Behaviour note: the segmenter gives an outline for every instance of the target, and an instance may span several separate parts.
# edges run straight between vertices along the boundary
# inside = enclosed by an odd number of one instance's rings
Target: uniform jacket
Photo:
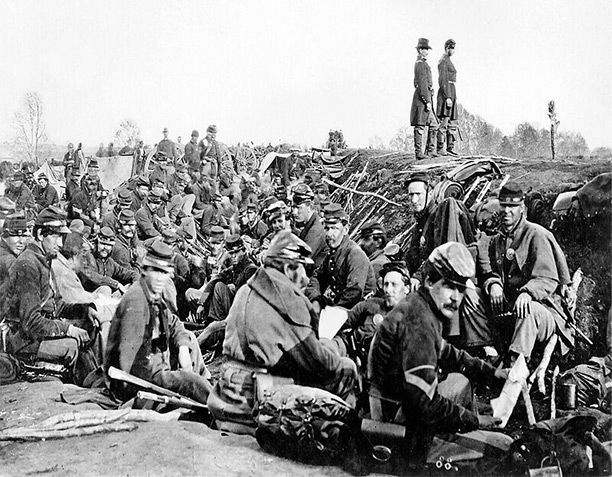
[[[169,184],[168,183],[169,171],[163,167],[158,164],[155,168],[151,173],[149,178],[152,185],[157,180],[161,181],[165,185]]]
[[[317,299],[321,300],[326,304],[351,308],[376,288],[376,283],[370,262],[363,250],[346,235],[336,250],[329,250],[322,264],[316,271],[307,290],[307,296],[311,299]]]
[[[439,395],[437,389],[439,367],[445,372],[461,372],[469,379],[492,381],[495,370],[490,365],[447,343],[442,336],[442,317],[426,290],[422,288],[417,292],[411,293],[391,311],[387,315],[374,338],[369,379],[372,386],[370,394],[401,403],[405,415],[407,432],[413,434],[414,442],[427,445],[436,432],[470,431],[478,427],[477,415]]]
[[[295,234],[312,248],[312,258],[315,263],[315,267],[318,268],[323,262],[328,251],[328,247],[325,238],[325,232],[319,216],[316,211],[315,211],[310,218],[299,231]]]
[[[105,371],[111,366],[119,368],[143,379],[151,381],[158,372],[171,370],[168,351],[173,351],[184,345],[189,346],[189,336],[176,316],[169,311],[163,299],[154,300],[143,279],[139,279],[125,294],[119,303],[111,323],[105,360]],[[119,385],[114,381],[115,386]]]
[[[10,268],[17,258],[9,248],[5,241],[0,237],[0,285],[8,278]]]
[[[200,151],[197,143],[198,142],[194,143],[190,140],[185,146],[184,159],[187,164],[191,167],[194,167],[199,169],[201,161],[200,158]]]
[[[133,191],[131,195],[132,199],[131,207],[130,208],[134,213],[138,212],[138,211],[146,201],[146,197],[141,198],[136,191]]]
[[[414,85],[415,89],[413,97],[410,115],[411,126],[423,125],[427,124],[428,114],[426,110],[426,104],[431,102],[433,108],[433,86],[431,70],[429,66],[424,58],[418,58],[415,64],[414,71]]]
[[[157,224],[155,215],[151,211],[145,202],[134,216],[137,224],[136,230],[140,240],[145,240],[150,238],[159,236],[160,233],[156,225]]]
[[[136,251],[137,247],[140,246],[140,242],[136,234],[129,243],[121,234],[117,234],[115,244],[111,252],[111,257],[121,266],[136,272],[140,272],[140,267],[137,261],[138,257]]]
[[[140,274],[135,271],[119,265],[113,258],[109,257],[104,259],[90,255],[79,274],[85,289],[92,292],[101,286],[109,286],[113,291],[117,290],[120,284],[128,284],[137,280]]]
[[[162,139],[157,146],[157,151],[162,152],[169,158],[173,159],[177,158],[176,150],[174,142],[168,139]]]
[[[67,184],[66,186],[65,195],[67,201],[70,201],[75,194],[80,190],[80,186],[79,182],[73,179],[70,179]]]
[[[48,184],[44,189],[38,185],[34,188],[34,198],[37,205],[39,211],[49,206],[59,204],[59,199],[57,191],[54,187]]]
[[[488,292],[493,283],[501,284],[510,309],[513,308],[516,299],[522,292],[526,292],[536,301],[540,302],[549,309],[555,318],[558,330],[568,345],[573,345],[573,333],[566,327],[564,318],[552,308],[541,301],[548,299],[561,303],[560,287],[571,282],[568,266],[564,255],[552,233],[538,224],[531,223],[523,217],[512,232],[508,234],[500,232],[491,239],[489,246],[489,263],[491,270],[483,276],[484,282],[484,289]]]
[[[367,353],[369,349],[371,341],[377,329],[372,318],[377,314],[386,315],[392,308],[387,307],[384,298],[374,297],[359,302],[354,307],[349,310],[347,320],[342,328],[345,329],[352,329],[355,337],[356,345],[362,349]],[[348,339],[344,339],[346,343]]]
[[[261,220],[258,218],[254,224],[241,224],[241,235],[245,235],[250,237],[261,242],[264,239],[268,232],[268,226]]]
[[[36,205],[33,194],[29,188],[23,183],[19,188],[16,189],[12,186],[6,190],[6,197],[15,202],[16,211],[27,210],[36,210]]]
[[[378,279],[380,270],[382,269],[384,264],[389,262],[389,260],[385,254],[383,249],[377,249],[372,255],[369,259],[373,269],[375,279]]]
[[[96,212],[100,205],[95,191],[91,194],[84,190],[80,190],[73,195],[68,205],[68,220],[78,219],[82,219],[86,226],[93,226]]]
[[[307,298],[291,283],[285,275],[274,269],[260,267],[246,285],[239,289],[226,321],[226,332],[223,348],[223,354],[235,360],[259,367],[267,368],[273,375],[292,377],[298,384],[313,385],[332,379],[342,367],[340,358],[318,341],[316,331],[318,324],[318,318]]]
[[[214,204],[207,204],[203,210],[201,222],[201,230],[204,235],[208,237],[210,233],[211,228],[216,225],[223,226],[227,226],[228,222],[223,215],[221,209],[216,207]]]
[[[80,317],[88,305],[68,305],[56,298],[51,279],[51,272],[50,261],[38,243],[34,242],[29,244],[10,269],[4,316],[8,319],[11,330],[10,340],[21,342],[21,346],[25,343],[39,342],[48,338],[65,337],[69,327],[69,323],[58,318],[65,317]]]
[[[458,119],[458,116],[456,100],[456,90],[455,85],[457,72],[449,56],[445,53],[438,62],[438,81],[439,87],[437,97],[437,103],[436,112],[439,118],[444,117],[448,117],[452,120]],[[449,109],[446,105],[446,101],[449,97],[452,101],[452,105]]]
[[[111,211],[105,214],[102,218],[100,227],[108,227],[112,230],[116,232],[118,231],[118,219],[120,211],[115,206]]]

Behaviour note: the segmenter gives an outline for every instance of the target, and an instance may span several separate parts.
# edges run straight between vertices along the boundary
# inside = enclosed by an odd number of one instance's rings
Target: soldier
[[[25,211],[27,215],[36,211],[36,204],[32,192],[25,184],[25,174],[21,171],[16,171],[13,175],[10,186],[6,192],[6,197],[15,203],[16,211]]]
[[[200,148],[200,157],[202,165],[202,173],[216,179],[222,163],[226,155],[226,148],[216,140],[217,130],[217,125],[211,125],[207,128],[205,138],[201,140],[199,144]]]
[[[506,350],[505,338],[512,336],[509,347],[510,363],[521,353],[529,361],[535,342],[546,342],[556,333],[559,337],[561,353],[565,354],[574,345],[574,333],[567,323],[563,303],[563,288],[571,281],[565,257],[552,233],[540,226],[526,220],[524,194],[519,184],[510,180],[499,192],[499,203],[503,212],[501,230],[490,239],[487,257],[479,263],[486,265],[478,278],[482,286],[482,293],[470,293],[464,301],[460,314],[465,330],[466,347],[496,346],[497,350]]]
[[[96,315],[95,309],[86,304],[66,304],[56,299],[52,283],[50,263],[52,258],[56,256],[62,244],[64,236],[70,232],[66,226],[65,215],[61,209],[52,206],[40,212],[36,218],[33,230],[33,240],[19,256],[9,271],[6,314],[9,330],[7,347],[9,353],[30,361],[43,360],[62,364],[74,372],[80,348],[90,341],[90,335],[82,326]],[[80,375],[87,373],[88,369],[80,369]]]
[[[216,225],[223,227],[228,227],[228,222],[223,215],[221,210],[222,202],[222,196],[218,193],[214,193],[213,202],[209,204],[203,209],[202,214],[201,224],[200,228],[205,237],[209,237],[211,228]]]
[[[437,153],[440,155],[448,155],[457,157],[459,155],[454,151],[455,143],[458,138],[458,116],[456,94],[456,70],[451,58],[455,50],[455,40],[449,39],[444,43],[445,52],[438,64],[438,79],[439,87],[437,97],[437,104],[436,111],[440,124],[437,135]]]
[[[71,176],[72,170],[80,168],[74,168],[75,160],[75,154],[74,147],[73,143],[69,143],[67,147],[67,151],[64,155],[62,163],[64,166],[64,172],[66,184]]]
[[[160,386],[205,404],[211,389],[209,381],[210,375],[205,367],[196,341],[184,328],[181,322],[170,310],[166,298],[168,278],[173,274],[172,251],[163,241],[157,240],[149,249],[144,259],[142,276],[123,297],[119,304],[111,325],[105,362],[105,372],[113,366]],[[127,400],[136,394],[136,389],[122,382],[110,380],[112,390],[115,395]]]
[[[428,39],[420,38],[416,47],[418,54],[414,69],[414,81],[415,91],[413,97],[410,115],[411,119],[411,124],[414,128],[414,138],[415,156],[418,161],[427,157],[437,157],[436,150],[436,134],[438,127],[438,123],[432,107],[433,90],[433,86],[431,70],[426,61],[430,48]],[[422,149],[423,145],[423,140],[426,126],[428,130],[426,145],[424,156]]]
[[[135,215],[135,219],[137,223],[137,228],[138,238],[143,241],[150,238],[159,236],[161,232],[161,226],[159,222],[157,213],[162,203],[162,195],[160,191],[154,188],[148,195],[146,200]]]
[[[421,473],[434,433],[465,432],[477,429],[489,429],[497,426],[502,420],[475,412],[471,383],[480,382],[499,384],[508,376],[508,370],[494,368],[484,361],[474,358],[445,341],[441,333],[444,321],[452,317],[462,301],[465,289],[474,286],[470,279],[475,270],[473,258],[465,246],[456,242],[448,242],[435,249],[427,260],[424,283],[416,293],[411,293],[390,312],[382,322],[373,340],[369,369],[371,414],[374,420],[403,424],[406,428],[405,448],[401,454],[407,461],[408,467]],[[447,377],[438,383],[439,368]]]
[[[304,184],[298,184],[293,188],[292,195],[292,214],[294,221],[294,225],[293,233],[306,242],[312,248],[312,259],[317,269],[322,263],[327,253],[327,244],[325,238],[325,231],[315,207],[314,202],[314,193],[308,185]]]
[[[268,227],[260,218],[258,212],[258,205],[255,203],[247,203],[244,213],[241,217],[240,230],[240,235],[250,237],[258,243],[253,243],[253,248],[258,248],[268,232]]]
[[[349,217],[339,204],[333,203],[325,207],[324,214],[326,240],[329,250],[321,266],[315,271],[306,294],[313,302],[315,309],[321,309],[328,305],[351,308],[375,290],[376,285],[372,267],[365,253],[348,235],[349,227]]]
[[[49,206],[54,205],[59,205],[59,199],[57,191],[54,187],[49,184],[49,180],[45,173],[41,173],[38,177],[36,186],[33,191],[34,198],[37,206],[37,210],[40,211]]]
[[[96,183],[94,178],[85,176],[82,189],[75,193],[68,205],[68,220],[79,219],[83,220],[84,224],[92,228],[99,218],[100,204],[97,188],[98,183]]]
[[[94,291],[102,286],[108,286],[113,292],[118,290],[122,293],[126,292],[128,286],[134,282],[139,278],[139,274],[134,270],[121,266],[111,257],[111,253],[116,241],[114,231],[107,227],[102,227],[99,232],[93,257],[90,255],[83,265],[83,269],[80,275],[84,288],[88,291]]]
[[[384,227],[377,221],[369,221],[360,229],[358,237],[358,244],[367,255],[373,268],[374,274],[377,277],[384,264],[389,261],[383,252],[387,243],[386,233]]]
[[[140,260],[144,254],[144,249],[139,240],[136,233],[136,222],[135,215],[131,209],[121,210],[117,221],[116,238],[115,243],[111,252],[111,257],[121,266],[136,272],[140,273]]]
[[[253,389],[258,373],[293,378],[297,384],[322,388],[336,394],[350,403],[354,403],[353,388],[357,373],[354,363],[346,358],[341,358],[319,342],[316,329],[317,316],[310,302],[302,292],[308,280],[305,267],[313,264],[308,245],[288,231],[282,231],[273,240],[263,265],[244,286],[239,289],[228,316],[223,350],[226,360],[222,365],[219,381],[209,399],[208,406],[220,429],[241,433],[253,434],[255,430],[252,414],[255,398]]]
[[[193,130],[192,132],[190,141],[185,145],[185,154],[184,159],[188,166],[199,171],[201,166],[200,151],[198,144],[199,133],[197,130]]]
[[[89,162],[87,166],[87,173],[82,177],[81,182],[81,188],[85,188],[85,184],[89,181],[93,181],[96,185],[95,189],[99,198],[104,197],[109,193],[106,191],[101,183],[99,176],[99,164],[96,158],[92,158]]]
[[[65,196],[66,201],[70,202],[76,193],[80,190],[81,186],[80,187],[81,174],[80,170],[72,169],[70,173],[70,180],[66,183]]]
[[[25,215],[22,213],[16,213],[8,216],[5,223],[0,241],[0,285],[3,284],[8,277],[10,268],[17,258],[25,249],[29,235],[29,232]],[[0,300],[4,299],[3,294],[0,294]]]
[[[141,208],[144,202],[145,202],[150,190],[150,180],[143,176],[138,176],[134,184],[134,189],[132,193],[131,202],[131,209],[135,214]]]
[[[0,196],[0,232],[2,232],[6,219],[9,215],[14,214],[16,210],[15,203],[11,200],[4,196]]]
[[[122,210],[131,209],[132,201],[132,196],[131,192],[127,189],[123,188],[118,191],[115,205],[111,211],[104,215],[101,222],[101,227],[108,227],[113,230],[117,230],[118,226],[118,218]]]
[[[133,165],[132,176],[143,173],[145,165],[146,157],[146,153],[144,149],[144,142],[138,138],[136,141],[136,146],[133,153]]]

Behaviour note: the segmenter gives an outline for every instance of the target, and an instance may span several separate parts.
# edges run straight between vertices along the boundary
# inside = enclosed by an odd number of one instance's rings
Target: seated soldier
[[[77,192],[80,191],[80,186],[81,174],[80,170],[72,168],[70,172],[70,178],[66,185],[65,194],[65,198],[67,202],[71,202],[72,199]]]
[[[220,226],[224,228],[228,227],[228,223],[222,212],[222,196],[218,193],[214,193],[213,200],[211,203],[206,205],[202,211],[202,216],[200,226],[201,231],[207,239],[210,235],[210,231],[213,226]]]
[[[194,337],[187,332],[178,318],[169,309],[168,301],[176,301],[176,297],[166,297],[168,278],[173,274],[172,251],[162,240],[156,240],[143,258],[143,271],[140,280],[133,285],[121,299],[111,324],[105,362],[105,372],[112,366],[165,388],[205,404],[211,387],[208,380],[210,376],[203,363],[197,342]],[[133,397],[137,390],[121,381],[111,380],[111,389],[115,395],[125,400]]]
[[[99,182],[95,182],[94,178],[86,178],[80,190],[75,192],[68,204],[68,220],[80,219],[88,226],[93,228],[94,225],[99,218],[100,208],[100,202],[97,189]]]
[[[333,203],[325,208],[325,227],[326,239],[329,251],[321,266],[316,270],[305,294],[315,303],[315,308],[321,309],[328,305],[351,308],[370,294],[375,291],[376,285],[372,267],[364,251],[348,236],[349,226],[348,215],[339,204]]]
[[[310,246],[313,251],[312,257],[316,269],[321,265],[327,253],[328,248],[325,238],[325,231],[322,224],[314,203],[314,194],[308,185],[304,184],[297,184],[292,191],[292,214],[294,221],[294,228],[293,232]]]
[[[266,256],[264,264],[246,284],[239,289],[227,319],[226,334],[223,346],[223,352],[227,359],[222,365],[221,376],[207,403],[220,429],[241,433],[253,433],[255,426],[252,415],[254,404],[254,375],[261,373],[293,378],[297,384],[323,388],[350,402],[354,402],[353,388],[356,375],[356,367],[350,359],[339,357],[317,339],[317,316],[312,306],[302,291],[308,281],[305,266],[312,265],[311,252],[307,244],[288,231],[282,231],[273,240]]]
[[[10,215],[14,214],[16,210],[15,203],[11,200],[4,196],[0,195],[0,232],[2,232],[5,222],[6,218]]]
[[[143,176],[137,176],[137,177],[134,183],[134,189],[131,195],[131,209],[135,214],[140,209],[146,200],[150,190],[150,183],[149,179]]]
[[[147,199],[136,213],[135,218],[137,226],[137,230],[138,238],[143,241],[153,237],[158,237],[161,233],[161,227],[159,220],[158,210],[162,204],[162,196],[159,190],[154,189],[147,195]]]
[[[4,225],[0,241],[0,285],[6,281],[9,275],[9,270],[18,257],[25,249],[29,236],[29,232],[24,212],[20,212],[8,216]],[[0,296],[0,300],[4,301],[4,296]]]
[[[385,263],[389,261],[385,255],[384,250],[387,243],[386,233],[384,228],[378,221],[368,221],[359,231],[358,240],[357,242],[368,257],[372,266],[375,276],[378,276],[380,271]]]
[[[140,264],[144,254],[144,247],[141,243],[136,233],[136,222],[134,212],[130,209],[126,210],[122,210],[118,218],[115,243],[111,252],[111,258],[121,266],[136,272],[140,275]]]
[[[410,277],[404,261],[385,263],[379,273],[383,283],[383,298],[377,297],[371,297],[356,304],[348,313],[348,317],[340,332],[334,337],[333,342],[341,356],[348,356],[354,359],[359,358],[364,365],[373,336],[387,314],[401,301],[405,298],[409,291]]]
[[[495,346],[496,350],[488,348],[484,352],[494,356],[499,351],[509,349],[509,359],[511,363],[520,353],[529,361],[536,343],[547,342],[556,332],[560,338],[560,349],[564,355],[574,343],[573,330],[568,326],[562,304],[564,287],[570,282],[569,270],[563,253],[551,232],[538,225],[526,220],[524,194],[520,186],[515,181],[509,181],[499,192],[499,204],[502,210],[502,222],[500,231],[490,238],[489,246],[482,252],[487,255],[478,260],[482,270],[478,279],[482,286],[481,291],[470,292],[462,304],[460,315],[465,332],[465,347],[474,348]],[[512,336],[509,344],[503,340]]]
[[[79,275],[83,283],[84,288],[89,291],[94,291],[102,286],[108,286],[114,292],[117,290],[124,294],[128,286],[139,279],[139,274],[133,270],[119,265],[111,256],[111,252],[115,244],[115,234],[109,227],[103,227],[100,231],[98,235],[93,256],[89,254],[85,257],[82,269]]]
[[[38,177],[37,182],[32,191],[36,202],[37,210],[38,212],[49,206],[59,204],[59,197],[56,189],[49,184],[49,179],[44,173],[40,173]]]
[[[56,207],[50,207],[38,213],[33,230],[33,240],[19,256],[11,268],[9,274],[4,312],[9,328],[7,343],[7,351],[21,359],[32,361],[39,360],[62,364],[71,372],[76,383],[80,384],[91,369],[76,369],[76,365],[80,347],[84,347],[90,342],[90,335],[84,327],[90,328],[91,319],[97,316],[96,310],[88,304],[67,304],[56,298],[51,278],[51,259],[56,256],[66,234],[70,232],[66,226],[65,215],[62,210]]]
[[[412,292],[389,313],[381,324],[373,340],[368,369],[371,416],[374,420],[404,424],[406,428],[405,451],[401,453],[410,467],[422,470],[434,434],[461,432],[495,427],[502,420],[474,412],[471,383],[479,382],[502,384],[509,370],[497,370],[487,363],[455,348],[442,337],[442,324],[453,317],[462,301],[465,288],[473,287],[471,280],[475,270],[473,258],[465,246],[456,242],[449,242],[434,249],[424,267],[424,282],[417,292]],[[438,383],[440,369],[448,375]]]
[[[132,194],[129,190],[124,188],[117,193],[116,204],[111,211],[105,214],[102,218],[101,223],[101,227],[108,227],[116,231],[118,228],[118,219],[121,211],[131,209],[132,203]]]
[[[240,230],[240,234],[243,236],[250,236],[253,240],[252,244],[253,248],[258,248],[268,232],[268,227],[260,218],[258,212],[258,207],[257,203],[247,203],[243,212],[241,215]]]

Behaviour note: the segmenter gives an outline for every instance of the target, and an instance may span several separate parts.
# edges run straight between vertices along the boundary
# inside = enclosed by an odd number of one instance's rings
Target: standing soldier
[[[458,127],[458,115],[456,99],[456,69],[450,58],[454,54],[455,46],[455,42],[452,38],[445,42],[445,52],[438,64],[438,76],[439,88],[437,98],[437,106],[436,111],[437,115],[440,120],[440,125],[437,135],[437,153],[441,155],[459,156],[454,150],[454,145],[457,139]]]
[[[163,128],[163,134],[164,138],[158,143],[157,148],[157,155],[164,155],[168,159],[172,160],[172,165],[174,165],[175,160],[178,158],[174,142],[169,139],[168,136],[169,133],[168,128]]]
[[[199,133],[197,130],[193,130],[192,132],[190,141],[185,145],[185,161],[190,168],[200,170],[201,161],[200,158],[200,149],[198,143]]]
[[[426,61],[430,48],[428,39],[420,38],[416,47],[418,54],[414,70],[414,83],[415,89],[411,109],[411,124],[414,128],[414,139],[415,155],[417,160],[426,159],[422,151],[422,145],[425,128],[428,127],[428,132],[425,153],[431,157],[437,157],[435,150],[436,134],[438,127],[438,122],[432,108],[433,90],[433,86],[431,70]]]

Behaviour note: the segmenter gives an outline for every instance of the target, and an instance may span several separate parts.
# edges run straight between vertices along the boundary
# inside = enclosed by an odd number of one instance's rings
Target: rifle
[[[112,366],[108,370],[108,376],[113,379],[139,387],[177,400],[176,403],[180,403],[185,405],[202,409],[207,408],[205,405],[182,395],[164,388],[132,375],[131,374]]]
[[[187,403],[180,399],[168,396],[162,396],[148,392],[144,391],[139,391],[137,394],[137,398],[141,400],[149,401],[162,404],[171,405],[185,408],[196,411],[207,410],[209,409],[206,405],[198,403],[194,404]]]

